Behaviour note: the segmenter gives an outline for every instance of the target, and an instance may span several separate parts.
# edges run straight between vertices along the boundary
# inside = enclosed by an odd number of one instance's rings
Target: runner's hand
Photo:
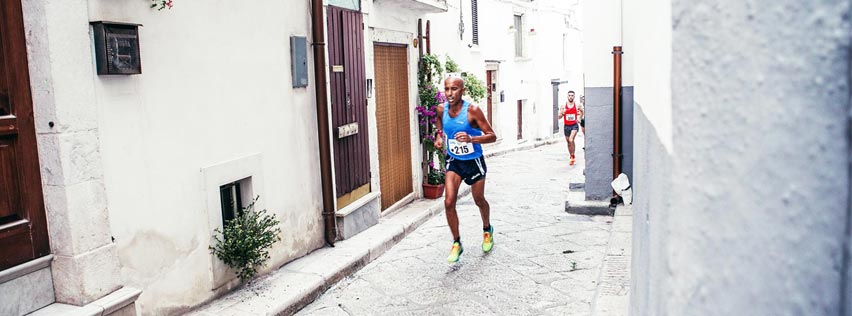
[[[457,132],[454,136],[455,139],[461,142],[471,142],[471,137],[466,132],[460,131],[462,132]]]
[[[443,136],[439,134],[433,143],[434,147],[438,149],[442,149],[443,147]]]

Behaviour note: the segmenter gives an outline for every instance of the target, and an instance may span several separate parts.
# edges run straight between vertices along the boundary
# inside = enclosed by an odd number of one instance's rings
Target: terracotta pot
[[[444,192],[444,184],[434,185],[426,183],[423,183],[423,186],[424,198],[429,199],[434,199],[438,198],[442,196]]]

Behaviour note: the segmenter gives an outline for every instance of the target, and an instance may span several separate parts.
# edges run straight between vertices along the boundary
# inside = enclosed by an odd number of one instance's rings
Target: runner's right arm
[[[436,116],[437,118],[435,124],[437,130],[436,133],[436,138],[434,142],[434,147],[439,149],[443,148],[443,133],[442,120],[444,107],[442,103],[441,105],[436,106]]]

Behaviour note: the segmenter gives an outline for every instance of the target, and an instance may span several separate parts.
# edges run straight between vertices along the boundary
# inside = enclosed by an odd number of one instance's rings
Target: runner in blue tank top
[[[454,239],[450,254],[447,258],[449,262],[457,262],[463,251],[462,245],[460,241],[458,216],[456,210],[456,202],[459,188],[462,181],[471,186],[471,192],[474,200],[479,209],[483,224],[483,239],[482,248],[483,252],[489,252],[493,246],[493,228],[490,224],[490,207],[484,196],[485,180],[487,169],[482,151],[481,144],[496,142],[496,136],[481,108],[461,99],[465,92],[463,78],[453,77],[445,80],[445,92],[448,102],[438,108],[437,113],[441,119],[436,122],[438,130],[441,135],[435,140],[435,148],[444,148],[445,142],[448,155],[445,182],[445,210],[447,221]]]

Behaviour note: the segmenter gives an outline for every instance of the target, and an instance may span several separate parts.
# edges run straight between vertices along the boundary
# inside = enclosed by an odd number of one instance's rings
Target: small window
[[[478,15],[477,0],[471,0],[472,12],[471,17],[472,15],[472,44],[477,45],[479,45],[478,22]]]
[[[243,209],[242,196],[242,189],[240,181],[238,181],[220,186],[220,197],[222,213],[223,227],[231,220],[235,218],[242,213]]]
[[[524,42],[523,35],[524,31],[523,26],[523,15],[514,15],[515,40],[515,57],[524,57],[524,48],[523,46]]]

